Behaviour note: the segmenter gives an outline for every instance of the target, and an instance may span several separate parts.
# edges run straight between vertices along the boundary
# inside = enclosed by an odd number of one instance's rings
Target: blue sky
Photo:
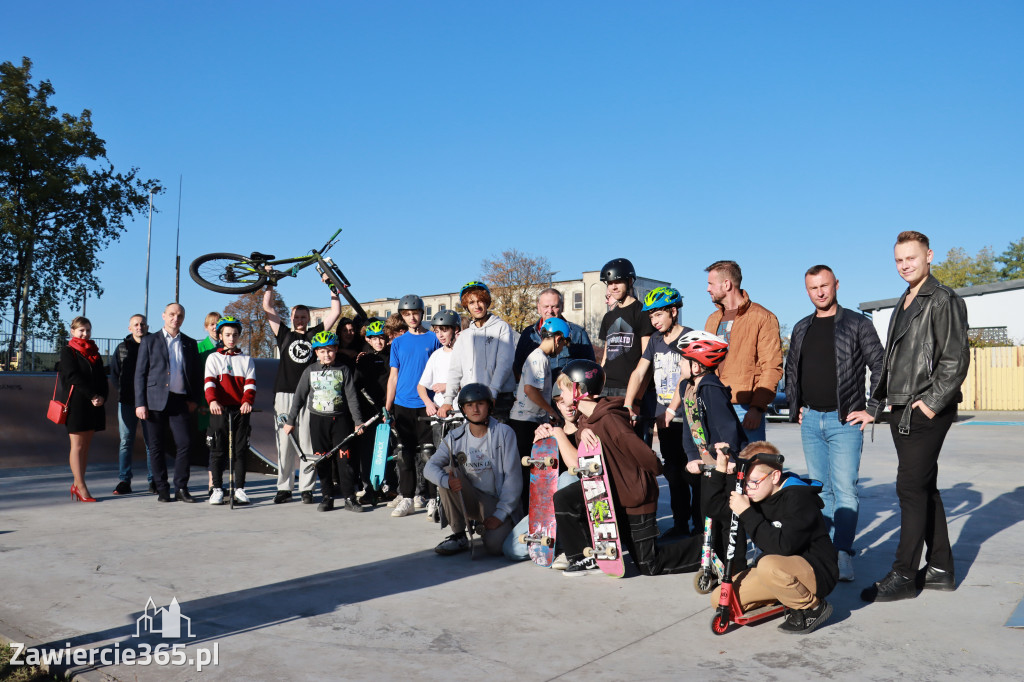
[[[926,232],[940,259],[950,247],[1002,249],[1024,235],[1024,4],[1017,2],[540,3],[394,2],[269,3],[250,2],[82,2],[20,3],[6,7],[0,29],[0,60],[33,59],[35,77],[52,81],[60,110],[77,113],[88,107],[115,167],[135,166],[167,187],[154,220],[150,316],[172,297],[178,178],[183,175],[181,223],[185,330],[198,336],[203,312],[224,307],[231,298],[200,289],[187,277],[187,263],[208,250],[302,254],[342,226],[343,240],[333,253],[359,299],[448,291],[479,275],[481,259],[510,247],[547,257],[560,277],[576,277],[616,256],[629,257],[642,275],[673,281],[685,297],[683,322],[698,327],[711,309],[702,268],[719,258],[735,258],[744,269],[744,288],[789,326],[811,310],[801,279],[806,267],[824,261],[837,271],[843,305],[899,295],[903,287],[892,263],[892,242],[902,228]],[[87,304],[96,336],[121,336],[129,315],[143,307],[147,216],[141,216],[103,257],[104,298]],[[324,290],[311,276],[281,285],[287,303],[324,303]]]

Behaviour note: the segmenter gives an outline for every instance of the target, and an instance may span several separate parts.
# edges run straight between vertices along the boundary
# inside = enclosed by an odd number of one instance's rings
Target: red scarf
[[[96,364],[100,363],[100,356],[98,352],[98,347],[94,341],[77,338],[71,338],[69,341],[69,346],[82,355],[92,364]]]

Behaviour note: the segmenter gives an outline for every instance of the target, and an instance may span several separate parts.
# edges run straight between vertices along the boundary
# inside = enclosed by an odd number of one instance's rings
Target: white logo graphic
[[[137,628],[134,637],[140,637],[143,633],[160,634],[163,638],[174,639],[182,637],[182,621],[185,621],[185,630],[187,638],[195,638],[191,631],[191,619],[181,614],[181,609],[175,596],[166,608],[157,608],[151,596],[146,603],[143,615],[137,619]]]

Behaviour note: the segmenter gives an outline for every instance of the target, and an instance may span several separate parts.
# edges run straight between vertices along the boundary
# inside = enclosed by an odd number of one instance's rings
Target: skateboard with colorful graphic
[[[522,466],[531,466],[529,500],[529,527],[528,532],[518,537],[519,542],[527,545],[528,553],[531,559],[540,566],[550,567],[554,559],[556,530],[553,496],[557,489],[558,471],[558,449],[556,440],[551,437],[539,440],[533,444],[530,456],[522,458]]]
[[[580,474],[584,499],[587,509],[592,541],[592,546],[584,548],[584,556],[594,558],[599,569],[612,577],[623,577],[625,569],[621,553],[621,545],[609,480],[600,443],[593,449],[583,445],[578,449],[579,465],[570,469],[571,474]]]

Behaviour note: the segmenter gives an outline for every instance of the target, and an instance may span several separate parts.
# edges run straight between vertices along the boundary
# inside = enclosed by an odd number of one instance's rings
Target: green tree
[[[984,247],[973,257],[967,254],[966,250],[961,247],[954,247],[947,252],[945,260],[932,266],[932,272],[943,284],[955,288],[989,283],[999,281],[999,274],[995,266],[995,257],[991,247]]]
[[[1024,277],[1024,238],[1010,243],[1006,250],[993,260],[1002,264],[999,274],[1000,278],[1004,280],[1020,279]]]
[[[19,67],[8,61],[0,64],[0,310],[12,310],[12,335],[8,351],[12,353],[20,326],[22,354],[29,329],[42,330],[43,335],[53,336],[60,325],[59,306],[64,302],[80,301],[86,292],[97,298],[104,292],[95,273],[102,263],[97,254],[123,233],[125,219],[146,209],[150,192],[162,192],[155,180],[140,180],[137,167],[119,174],[106,157],[105,142],[93,132],[91,112],[87,109],[77,116],[60,112],[48,102],[55,90],[48,80],[31,83],[31,61],[24,57]]]

